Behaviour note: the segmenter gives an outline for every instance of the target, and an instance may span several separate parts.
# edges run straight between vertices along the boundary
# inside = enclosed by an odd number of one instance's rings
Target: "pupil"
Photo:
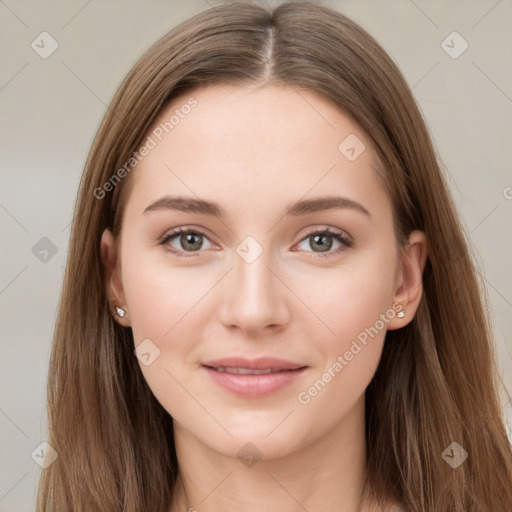
[[[202,242],[201,238],[199,238],[203,235],[191,234],[186,234],[181,236],[181,241],[184,248],[187,248],[187,244],[192,244],[188,248],[192,250],[197,250],[201,248]],[[193,241],[194,236],[197,239],[195,244]],[[185,243],[183,242],[185,239]]]
[[[332,246],[332,237],[328,235],[315,235],[313,238],[316,244],[320,239],[320,247],[321,251],[319,252],[325,252],[329,250]],[[326,242],[326,239],[330,240],[330,243]],[[314,247],[310,244],[313,249]]]

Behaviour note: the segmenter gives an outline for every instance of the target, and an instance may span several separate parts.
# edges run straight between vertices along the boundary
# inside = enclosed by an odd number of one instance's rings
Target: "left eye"
[[[314,249],[315,247],[321,249],[318,251],[313,250],[313,253],[317,255],[326,257],[340,253],[346,248],[352,246],[352,241],[341,233],[335,232],[328,229],[323,230],[310,233],[301,241],[298,247],[302,250],[308,250],[308,248]],[[339,245],[337,249],[331,251],[333,244],[333,238]],[[308,242],[306,249],[300,248],[300,244],[304,243]]]

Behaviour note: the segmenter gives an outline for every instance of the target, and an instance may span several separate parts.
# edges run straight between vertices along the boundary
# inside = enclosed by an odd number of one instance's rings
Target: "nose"
[[[289,320],[289,309],[287,301],[290,295],[283,278],[272,266],[265,250],[256,260],[249,263],[235,253],[233,268],[226,278],[222,292],[223,299],[218,312],[222,325],[231,330],[237,329],[248,335],[266,334],[282,329]]]

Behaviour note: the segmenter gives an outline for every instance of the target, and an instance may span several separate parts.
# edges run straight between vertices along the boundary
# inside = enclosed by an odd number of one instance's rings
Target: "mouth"
[[[260,398],[274,393],[293,383],[297,379],[307,370],[308,366],[273,358],[262,358],[254,360],[249,360],[237,358],[231,358],[203,363],[201,367],[219,387],[244,398]]]
[[[299,369],[305,367],[305,365],[282,359],[271,357],[261,357],[254,359],[248,359],[240,357],[229,357],[220,359],[207,361],[201,364],[205,366],[223,371],[227,370],[233,373],[231,370],[252,370],[268,372],[268,371],[273,372]]]
[[[205,365],[206,367],[211,369],[220,373],[226,373],[238,375],[261,375],[292,371],[300,370],[301,368],[305,368],[305,366],[300,368],[294,369],[274,369],[270,368],[264,369],[256,369],[233,367],[211,367]]]

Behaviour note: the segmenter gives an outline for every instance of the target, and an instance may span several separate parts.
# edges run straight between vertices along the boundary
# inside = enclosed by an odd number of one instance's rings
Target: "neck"
[[[332,510],[339,512],[362,512],[368,510],[363,498],[363,488],[366,465],[366,448],[363,397],[338,425],[320,439],[304,440],[299,449],[274,458],[263,457],[253,464],[244,464],[241,460],[221,454],[208,448],[175,422],[175,444],[180,469],[170,512],[235,510],[245,512],[257,510],[291,512],[302,510],[313,512]]]

